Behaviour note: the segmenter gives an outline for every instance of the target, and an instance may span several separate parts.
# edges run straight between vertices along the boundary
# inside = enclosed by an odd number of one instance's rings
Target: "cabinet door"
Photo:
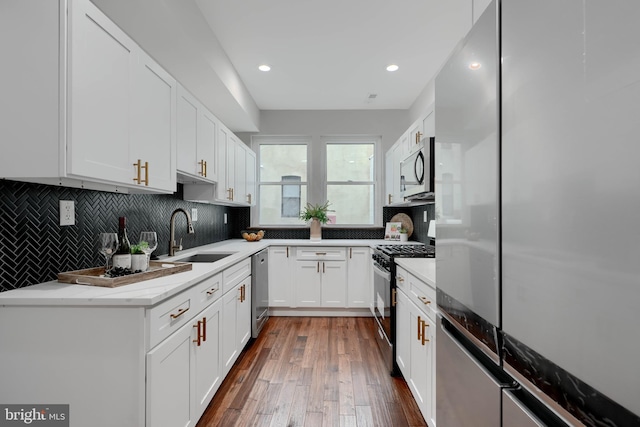
[[[137,59],[137,45],[89,1],[70,2],[69,81],[68,96],[69,104],[67,154],[67,172],[77,176],[133,184],[133,167],[129,159],[132,75]]]
[[[251,337],[251,315],[252,317],[251,308],[251,276],[249,276],[240,284],[243,288],[241,292],[241,297],[238,301],[237,317],[236,321],[237,329],[237,343],[238,353],[240,353]]]
[[[233,201],[240,203],[248,203],[246,188],[246,155],[245,144],[232,137],[235,147],[234,170]]]
[[[394,191],[393,187],[394,183],[394,162],[395,160],[393,147],[385,153],[385,197],[384,201],[385,205],[391,205],[394,201],[393,199]]]
[[[139,185],[143,188],[150,188],[174,192],[176,188],[176,129],[175,125],[176,111],[176,82],[171,76],[146,54],[140,51],[138,64],[134,73],[134,92],[131,121],[130,160],[133,164],[139,160],[143,163],[147,163],[148,170],[142,173],[142,178],[147,173],[149,182]]]
[[[372,262],[369,247],[354,247],[349,249],[348,264],[347,295],[348,307],[369,307],[373,297],[373,287],[371,275]]]
[[[256,202],[256,154],[251,150],[247,148],[246,155],[246,185],[247,201],[251,206],[255,206]]]
[[[223,380],[222,371],[221,346],[222,328],[222,300],[219,299],[202,312],[194,321],[202,321],[200,345],[198,345],[196,336],[196,342],[191,341],[194,348],[195,390],[195,410],[194,419],[198,419],[203,413]]]
[[[321,282],[322,274],[320,268],[323,261],[295,261],[294,276],[294,283],[296,298],[296,307],[319,307],[321,304]]]
[[[396,361],[405,379],[409,383],[411,376],[411,342],[410,327],[411,313],[408,298],[403,291],[398,290],[396,296]]]
[[[426,419],[426,409],[431,397],[430,394],[430,346],[429,335],[433,326],[424,313],[419,310],[413,303],[409,303],[410,309],[410,317],[409,321],[410,333],[410,377],[409,384],[415,399],[421,411]]]
[[[292,256],[294,252],[293,248],[285,247],[269,247],[269,268],[268,272],[269,300],[269,307],[291,307],[295,306],[295,298],[294,289],[292,286],[292,276],[290,268],[290,253]]]
[[[347,287],[347,272],[345,261],[321,261],[322,282],[321,287],[322,307],[346,307]]]
[[[226,153],[226,180],[228,189],[230,189],[229,194],[227,200],[231,201],[235,201],[237,198],[235,187],[235,168],[236,146],[235,140],[232,133],[228,132],[227,144]]]
[[[194,329],[190,322],[172,335],[147,354],[147,372],[146,395],[147,408],[146,421],[147,427],[157,427],[194,426],[195,422],[193,402],[191,398],[194,392],[194,379],[192,342]]]
[[[201,175],[202,171],[201,167],[198,163],[197,152],[198,126],[198,109],[199,102],[183,87],[178,84],[177,99],[177,162],[176,164],[177,170],[192,175]]]
[[[230,199],[230,194],[227,176],[228,172],[227,161],[227,153],[229,138],[229,132],[227,128],[220,124],[218,132],[218,138],[216,144],[217,156],[216,154],[217,175],[216,196],[218,200],[229,201]]]
[[[202,176],[202,162],[204,162],[204,177],[210,181],[216,181],[217,177],[217,164],[215,154],[216,137],[218,133],[218,129],[219,123],[214,115],[201,106],[198,117],[198,130],[197,161]]]
[[[231,290],[223,296],[223,323],[224,327],[222,333],[222,351],[223,373],[226,376],[238,356],[236,325],[238,305],[237,301],[239,300],[240,296],[239,286]]]

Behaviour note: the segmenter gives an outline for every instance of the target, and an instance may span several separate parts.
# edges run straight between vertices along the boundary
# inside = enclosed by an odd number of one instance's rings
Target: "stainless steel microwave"
[[[411,154],[401,162],[400,169],[400,182],[402,195],[406,198],[412,196],[433,193],[434,189],[434,153],[435,137],[430,137],[422,140],[420,148]]]

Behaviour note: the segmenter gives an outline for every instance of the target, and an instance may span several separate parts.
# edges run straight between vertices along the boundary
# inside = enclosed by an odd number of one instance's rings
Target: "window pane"
[[[327,185],[327,198],[330,202],[330,211],[328,214],[332,219],[331,224],[361,224],[366,225],[374,223],[374,185]]]
[[[374,158],[375,146],[372,142],[365,144],[327,144],[327,181],[374,181]]]
[[[305,224],[299,217],[300,207],[306,206],[307,200],[307,185],[260,185],[259,215],[260,219],[260,224],[267,225],[292,224]]]
[[[299,176],[302,182],[307,182],[307,145],[280,144],[262,144],[260,147],[260,173],[259,180],[262,182],[280,182],[283,176]]]

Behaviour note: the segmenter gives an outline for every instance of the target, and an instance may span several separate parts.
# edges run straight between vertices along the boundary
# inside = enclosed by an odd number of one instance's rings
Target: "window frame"
[[[359,228],[363,229],[382,226],[382,217],[384,181],[383,166],[382,139],[381,135],[329,135],[314,137],[307,135],[252,135],[251,140],[251,146],[256,155],[257,164],[256,183],[256,204],[251,209],[251,226],[255,227],[294,228],[308,228],[308,224],[269,224],[260,222],[260,191],[262,185],[283,185],[284,181],[261,181],[260,166],[260,145],[307,145],[307,181],[301,181],[299,185],[306,185],[306,200],[310,203],[324,203],[327,199],[327,144],[355,144],[374,143],[374,181],[352,182],[356,184],[373,184],[374,201],[373,224],[326,224],[325,227],[338,228]],[[331,181],[340,184],[344,182]]]

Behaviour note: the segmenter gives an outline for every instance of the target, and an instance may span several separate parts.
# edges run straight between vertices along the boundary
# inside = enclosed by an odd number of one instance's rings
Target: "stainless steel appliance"
[[[640,3],[620,10],[597,2],[561,4],[553,1],[494,0],[444,65],[435,81],[438,233],[437,300],[441,315],[437,332],[436,418],[438,427],[493,426],[640,425],[640,351],[635,320],[640,293],[640,255],[636,219],[640,204],[637,164],[640,148],[635,142],[640,131],[640,123],[627,113],[640,110],[640,62],[621,59],[640,56],[640,46],[627,41],[639,37],[635,22],[640,16]],[[611,208],[617,213],[611,222]]]
[[[268,289],[268,249],[265,249],[252,256],[252,290],[251,294],[252,300],[252,338],[257,338],[264,325],[268,319],[268,308],[269,304]]]
[[[396,321],[395,305],[396,285],[395,279],[396,275],[396,266],[394,259],[402,257],[420,258],[429,257],[435,257],[435,246],[431,245],[413,244],[409,245],[401,244],[379,245],[375,247],[372,256],[374,279],[374,297],[371,309],[378,326],[377,342],[386,364],[392,375],[397,375],[399,370],[396,364],[395,350],[394,346]]]
[[[400,163],[400,184],[403,197],[409,199],[425,199],[433,197],[434,185],[434,151],[435,137],[423,138],[420,144],[420,148],[411,154]]]

